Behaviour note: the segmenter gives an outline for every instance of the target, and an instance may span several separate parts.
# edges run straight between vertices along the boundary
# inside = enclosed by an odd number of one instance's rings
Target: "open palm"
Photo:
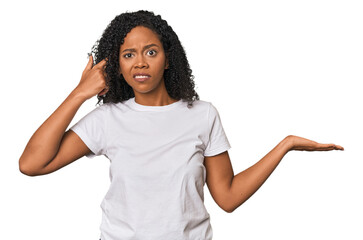
[[[343,150],[345,149],[341,146],[334,144],[324,144],[316,142],[311,140],[296,136],[291,135],[289,136],[288,137],[290,144],[291,142],[291,146],[290,150],[310,151],[322,151],[339,150]]]

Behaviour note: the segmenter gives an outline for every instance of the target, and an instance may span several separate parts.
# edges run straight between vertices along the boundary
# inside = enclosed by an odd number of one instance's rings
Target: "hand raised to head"
[[[107,59],[104,59],[95,65],[93,65],[93,57],[94,56],[90,55],[89,60],[82,74],[81,80],[76,88],[86,99],[88,99],[98,94],[98,95],[102,95],[106,93],[107,93],[108,89],[106,82],[104,70],[104,68],[107,62]]]

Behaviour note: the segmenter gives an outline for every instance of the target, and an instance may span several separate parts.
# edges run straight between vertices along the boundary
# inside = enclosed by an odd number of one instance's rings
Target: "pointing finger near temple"
[[[93,67],[95,68],[103,68],[106,64],[107,62],[107,58],[102,60]]]

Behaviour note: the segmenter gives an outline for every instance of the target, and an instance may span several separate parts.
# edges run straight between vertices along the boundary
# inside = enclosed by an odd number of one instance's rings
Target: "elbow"
[[[242,200],[238,201],[235,199],[231,197],[229,197],[229,198],[219,205],[225,212],[230,213],[234,212],[235,210],[245,202],[245,199],[240,199]]]
[[[238,207],[235,203],[234,197],[229,194],[222,194],[221,193],[220,198],[216,199],[215,197],[215,201],[220,208],[227,213],[231,213]],[[222,197],[224,198],[221,198]]]
[[[224,211],[228,213],[232,213],[235,209],[235,208],[230,207],[228,208],[223,208]]]
[[[219,205],[221,209],[228,213],[232,213],[236,208],[230,204],[222,204],[220,205]]]
[[[27,164],[25,164],[20,158],[19,163],[19,171],[23,174],[29,176],[38,176],[39,174],[33,169],[35,168],[33,168]]]
[[[33,171],[21,165],[19,165],[19,169],[22,174],[29,176],[37,176],[37,174]]]

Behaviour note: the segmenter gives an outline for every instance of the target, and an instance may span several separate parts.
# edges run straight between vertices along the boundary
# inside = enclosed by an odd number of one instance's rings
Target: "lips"
[[[139,82],[143,82],[152,77],[148,74],[144,73],[138,73],[133,75],[134,80]]]

